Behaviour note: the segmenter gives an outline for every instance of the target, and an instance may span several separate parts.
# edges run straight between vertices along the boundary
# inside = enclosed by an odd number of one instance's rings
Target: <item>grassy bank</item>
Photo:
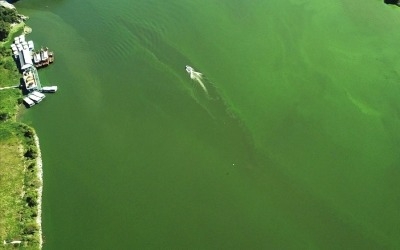
[[[0,91],[0,242],[0,249],[13,249],[19,245],[24,249],[41,249],[41,232],[40,223],[37,219],[40,214],[40,193],[38,191],[42,184],[38,174],[41,170],[38,165],[39,150],[35,142],[35,131],[30,127],[16,121],[17,112],[22,102],[22,97],[21,90],[17,89],[5,89]],[[11,55],[10,44],[14,36],[21,33],[25,25],[19,24],[13,28],[7,40],[0,44],[0,88],[5,87],[19,85],[21,76]],[[10,244],[3,245],[4,241],[8,242],[15,241],[22,241],[15,245]]]
[[[0,124],[0,150],[1,154],[0,161],[0,212],[3,216],[0,219],[0,236],[2,241],[22,241],[21,245],[31,249],[39,249],[40,241],[40,228],[36,220],[38,213],[39,194],[37,190],[42,184],[37,175],[38,169],[36,158],[38,155],[38,149],[35,144],[34,137],[35,133],[33,129],[21,123],[9,121],[11,122],[4,122]],[[10,249],[15,248],[11,245],[5,245],[5,249]]]
[[[16,34],[21,33],[24,27],[23,25],[19,25],[13,29],[9,36],[7,40],[1,43],[0,48],[0,88],[12,86],[19,85],[20,81],[20,74],[17,68],[14,60],[12,56],[12,52],[10,48],[11,41]],[[13,120],[15,121],[16,114],[18,110],[18,106],[22,101],[22,97],[20,89],[9,89],[7,90],[0,90],[0,121]]]

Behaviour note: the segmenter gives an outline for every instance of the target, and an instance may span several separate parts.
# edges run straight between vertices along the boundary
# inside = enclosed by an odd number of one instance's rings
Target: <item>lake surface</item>
[[[43,224],[45,239],[44,249],[394,249],[400,248],[400,48],[400,9],[385,5],[380,1],[343,1],[291,0],[287,1],[191,0],[115,0],[21,0],[15,4],[20,12],[31,17],[27,24],[34,29],[28,38],[33,39],[37,47],[46,46],[55,51],[55,64],[39,71],[42,83],[59,87],[57,94],[49,94],[42,103],[24,112],[24,121],[35,127],[40,138],[44,164]],[[190,65],[203,74],[202,78],[191,79],[184,66]]]

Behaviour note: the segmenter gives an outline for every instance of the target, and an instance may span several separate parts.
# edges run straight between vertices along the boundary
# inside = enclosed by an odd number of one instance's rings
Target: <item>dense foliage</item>
[[[400,0],[385,0],[383,1],[387,4],[391,4],[400,6]]]
[[[20,82],[20,74],[17,68],[16,64],[11,55],[11,50],[2,46],[0,48],[0,88],[5,87],[14,86],[18,86]],[[2,122],[12,118],[16,116],[17,110],[17,104],[22,103],[22,97],[20,89],[9,89],[7,90],[0,90],[0,122]]]
[[[18,16],[16,10],[6,8],[2,6],[0,6],[0,40],[4,40],[8,35],[10,30],[10,24],[13,23],[18,22]]]

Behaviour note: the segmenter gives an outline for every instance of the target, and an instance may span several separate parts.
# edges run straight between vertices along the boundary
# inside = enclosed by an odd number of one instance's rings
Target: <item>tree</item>
[[[400,0],[384,0],[384,3],[388,4],[392,4],[395,5],[400,6]]]
[[[0,40],[4,40],[8,35],[10,30],[10,24],[5,22],[1,20],[0,21]]]
[[[10,29],[10,24],[18,22],[19,19],[17,14],[16,10],[12,9],[9,9],[2,6],[0,6],[0,40],[2,40],[8,36]]]

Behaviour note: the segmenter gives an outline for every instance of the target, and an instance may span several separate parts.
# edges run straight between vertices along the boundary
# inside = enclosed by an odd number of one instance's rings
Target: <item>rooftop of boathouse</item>
[[[20,51],[19,52],[19,56],[20,66],[21,70],[24,70],[32,66],[33,66],[32,57],[31,52],[28,50],[22,50]]]

